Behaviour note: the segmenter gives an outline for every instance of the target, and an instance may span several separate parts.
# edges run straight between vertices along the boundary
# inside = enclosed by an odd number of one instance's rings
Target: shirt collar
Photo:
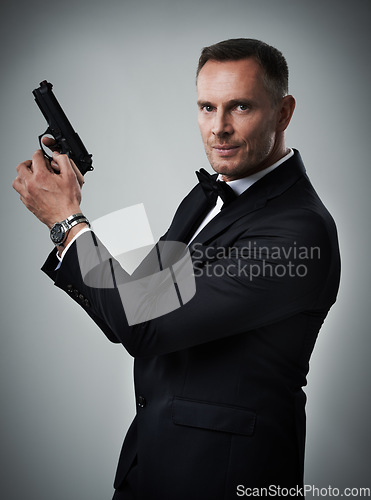
[[[294,151],[290,148],[288,153],[283,157],[279,160],[270,166],[256,173],[246,177],[239,179],[233,180],[228,182],[228,184],[233,190],[237,196],[241,195],[244,191],[250,187],[256,182],[267,174],[272,171],[294,155]],[[221,178],[221,174],[218,175],[218,180],[222,180]]]

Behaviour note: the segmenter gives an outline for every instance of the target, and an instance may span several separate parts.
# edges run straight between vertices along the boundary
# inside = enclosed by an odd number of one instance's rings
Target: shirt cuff
[[[61,266],[63,259],[66,253],[75,240],[81,235],[86,232],[92,230],[88,227],[84,227],[86,228],[81,229],[71,240],[69,243],[64,249],[61,255],[59,255],[58,250],[56,255],[59,262],[55,270],[58,270]]]

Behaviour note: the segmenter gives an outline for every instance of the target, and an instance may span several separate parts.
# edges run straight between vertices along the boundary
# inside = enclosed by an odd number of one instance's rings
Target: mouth
[[[212,149],[220,156],[224,156],[222,157],[228,156],[232,156],[236,153],[240,146],[236,145],[231,145],[227,144],[221,145],[217,144],[217,145],[212,146]]]

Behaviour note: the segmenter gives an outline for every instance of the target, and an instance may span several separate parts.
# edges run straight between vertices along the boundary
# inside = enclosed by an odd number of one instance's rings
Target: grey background
[[[155,238],[166,230],[177,204],[195,183],[194,171],[207,165],[196,123],[194,72],[201,47],[223,39],[242,36],[260,38],[284,51],[291,70],[291,91],[297,99],[297,108],[287,136],[287,144],[300,150],[313,183],[338,223],[343,265],[342,284],[338,299],[321,332],[312,359],[308,386],[306,484],[339,487],[370,487],[370,339],[368,322],[370,285],[369,248],[369,169],[370,66],[369,1],[239,0],[136,1],[66,0],[62,2],[21,1],[1,3],[1,58],[1,349],[0,379],[1,397],[1,498],[8,500],[101,500],[111,498],[113,477],[122,440],[134,413],[131,357],[120,347],[109,343],[82,310],[52,285],[39,269],[51,248],[47,230],[24,208],[11,186],[17,163],[29,158],[37,148],[37,135],[45,130],[45,122],[33,100],[31,92],[44,78],[52,82],[57,96],[94,158],[95,171],[86,176],[82,209],[91,220],[126,206],[144,201]]]

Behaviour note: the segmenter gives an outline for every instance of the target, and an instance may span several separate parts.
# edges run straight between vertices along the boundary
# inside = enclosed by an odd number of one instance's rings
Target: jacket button
[[[143,396],[139,396],[137,401],[138,407],[143,408],[146,406],[146,401],[144,397]]]

